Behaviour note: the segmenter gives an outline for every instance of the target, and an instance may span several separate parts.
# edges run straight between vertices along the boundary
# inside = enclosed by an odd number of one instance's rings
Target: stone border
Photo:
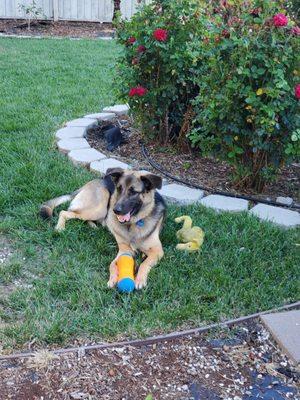
[[[101,112],[84,115],[84,117],[75,119],[66,123],[64,127],[58,130],[55,134],[59,151],[67,155],[70,160],[76,165],[82,165],[90,170],[103,176],[108,168],[120,167],[126,169],[132,169],[131,165],[110,157],[91,147],[85,138],[88,129],[93,126],[97,125],[100,121],[108,121],[118,116],[127,115],[129,111],[129,105],[119,104],[105,108]],[[283,228],[292,228],[300,225],[300,216],[299,212],[290,210],[285,208],[272,206],[259,203],[252,208],[248,200],[212,194],[205,196],[204,191],[176,183],[170,183],[164,178],[162,189],[158,191],[165,198],[167,202],[180,205],[200,204],[217,212],[248,212],[249,215],[253,215],[263,221],[271,222]],[[292,205],[292,198],[278,197],[276,201],[280,204]]]

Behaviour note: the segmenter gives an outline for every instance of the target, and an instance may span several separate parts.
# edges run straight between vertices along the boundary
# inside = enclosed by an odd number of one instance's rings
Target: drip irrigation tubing
[[[208,331],[212,329],[229,327],[238,323],[242,323],[252,319],[257,318],[263,315],[280,311],[296,309],[300,308],[300,301],[289,304],[269,310],[248,315],[225,321],[187,330],[172,332],[168,334],[155,336],[144,339],[140,339],[117,342],[105,343],[74,347],[52,350],[48,350],[57,355],[75,352],[81,352],[85,353],[86,351],[97,350],[128,346],[136,347],[150,345],[157,343],[169,341],[181,338],[187,336],[200,334]],[[32,357],[39,351],[36,351],[18,353],[0,356],[0,361],[3,361],[11,359],[16,359]]]
[[[300,209],[300,205],[290,205],[290,206],[283,204],[278,203],[274,201],[263,199],[257,197],[237,194],[223,191],[215,190],[211,188],[203,186],[178,178],[174,176],[168,172],[158,163],[151,158],[148,151],[145,146],[142,140],[140,140],[139,143],[141,147],[142,153],[147,162],[156,170],[165,176],[173,180],[188,186],[198,189],[204,190],[204,191],[228,197],[233,197],[250,201],[254,203],[261,203],[278,207],[283,207],[291,209]]]

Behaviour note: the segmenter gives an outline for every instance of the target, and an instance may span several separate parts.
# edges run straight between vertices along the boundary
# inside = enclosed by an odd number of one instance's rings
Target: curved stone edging
[[[82,165],[103,176],[108,168],[120,167],[126,169],[131,169],[130,165],[114,158],[109,157],[105,154],[91,147],[85,138],[87,130],[96,125],[101,121],[108,121],[118,116],[127,115],[129,111],[129,105],[119,104],[109,107],[105,107],[102,112],[96,113],[88,114],[83,117],[67,122],[65,126],[56,132],[57,147],[63,154],[67,154],[70,160],[76,165]],[[300,216],[299,212],[290,210],[285,208],[272,206],[259,203],[249,210],[250,205],[248,200],[212,194],[205,196],[204,191],[186,186],[176,183],[169,183],[164,179],[162,188],[159,192],[168,202],[182,205],[199,204],[212,209],[217,212],[243,212],[247,211],[249,215],[253,215],[261,220],[271,222],[283,228],[292,228],[300,225]],[[279,197],[278,203],[284,204],[285,198]]]

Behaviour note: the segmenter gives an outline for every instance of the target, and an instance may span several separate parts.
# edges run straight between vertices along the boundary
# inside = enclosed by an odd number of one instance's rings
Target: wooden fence
[[[42,10],[38,18],[43,19],[79,21],[111,22],[113,13],[113,0],[36,0],[36,6]],[[21,19],[25,17],[25,12],[20,7],[20,5],[28,5],[32,4],[32,0],[0,0],[0,18],[12,18]],[[139,3],[141,3],[137,0],[121,0],[121,11],[123,18],[129,19],[135,12]],[[149,3],[149,0],[147,0],[142,3]]]

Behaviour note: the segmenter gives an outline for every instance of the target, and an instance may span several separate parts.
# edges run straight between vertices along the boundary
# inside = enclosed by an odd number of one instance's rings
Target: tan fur
[[[109,194],[106,188],[102,185],[100,180],[94,180],[89,182],[81,188],[71,202],[68,211],[61,211],[59,215],[59,219],[55,229],[58,231],[61,231],[65,229],[65,225],[67,220],[74,219],[78,219],[86,221],[90,224],[94,221],[102,223],[107,213],[107,206],[109,198]]]
[[[157,219],[155,212],[154,189],[140,195],[142,202],[142,206],[137,215],[132,216],[129,224],[123,225],[119,222],[116,215],[113,210],[116,203],[122,196],[126,196],[129,189],[133,187],[138,191],[142,191],[143,185],[140,178],[148,175],[135,171],[123,171],[123,175],[118,181],[118,185],[121,191],[115,190],[111,197],[108,190],[100,179],[89,182],[73,194],[64,196],[48,201],[40,208],[43,215],[48,214],[51,216],[54,208],[63,202],[71,200],[68,210],[60,212],[58,221],[55,229],[58,231],[64,230],[66,222],[71,219],[79,219],[87,222],[91,227],[96,227],[95,222],[106,225],[115,238],[118,244],[119,250],[117,255],[110,265],[110,277],[107,286],[112,287],[116,284],[118,276],[116,262],[121,253],[125,252],[130,252],[134,255],[136,251],[142,251],[147,257],[140,266],[135,281],[137,290],[146,286],[148,274],[150,270],[163,256],[163,251],[159,236],[163,220],[163,212],[157,214]],[[144,221],[143,227],[136,226],[136,222],[140,220]],[[128,180],[131,184],[127,184]]]

